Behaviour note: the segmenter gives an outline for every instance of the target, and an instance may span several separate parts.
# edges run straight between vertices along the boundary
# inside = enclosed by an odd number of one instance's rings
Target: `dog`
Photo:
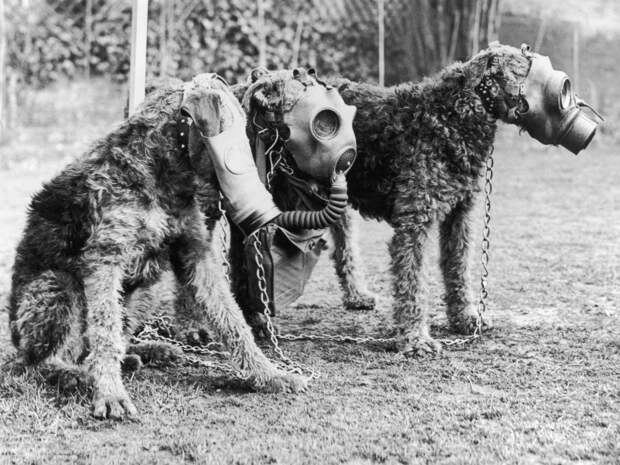
[[[239,118],[245,119],[242,109],[224,82],[215,75],[204,74],[195,78],[191,85],[170,85],[152,91],[136,112],[48,183],[33,198],[29,207],[26,227],[16,252],[9,303],[10,324],[13,342],[24,362],[58,364],[60,369],[70,365],[87,374],[93,389],[92,414],[98,418],[120,418],[138,413],[121,380],[121,365],[135,321],[147,319],[147,315],[130,316],[127,307],[135,298],[133,294],[160,280],[162,273],[172,271],[182,292],[191,296],[196,311],[230,351],[233,361],[258,389],[269,391],[301,391],[308,382],[303,376],[281,372],[258,348],[234,298],[219,259],[210,244],[211,228],[220,214],[218,185],[206,138],[218,135]],[[248,141],[241,130],[235,137]]]
[[[430,335],[427,309],[421,307],[419,299],[420,279],[426,242],[432,225],[439,224],[440,264],[446,291],[444,295],[450,328],[457,333],[472,334],[478,325],[477,307],[473,297],[468,258],[471,239],[470,216],[481,189],[480,180],[493,149],[498,122],[517,124],[543,143],[561,143],[575,152],[585,147],[595,132],[590,122],[583,122],[587,137],[574,136],[573,145],[559,141],[557,137],[546,139],[537,135],[539,123],[527,126],[528,104],[522,92],[535,55],[524,49],[494,43],[467,61],[455,63],[419,83],[409,82],[389,88],[337,78],[326,81],[337,88],[346,103],[358,107],[354,125],[358,150],[357,160],[347,175],[349,202],[364,217],[388,222],[395,229],[389,248],[393,278],[394,316],[399,350],[412,355],[435,354],[441,352],[441,345]],[[332,256],[345,296],[362,303],[361,307],[372,307],[374,302],[360,279],[361,271],[350,210],[331,230],[335,246]],[[273,191],[274,198],[287,197],[286,191]],[[538,108],[540,103],[534,98],[529,101],[530,106]],[[482,326],[487,328],[491,324],[483,318]]]

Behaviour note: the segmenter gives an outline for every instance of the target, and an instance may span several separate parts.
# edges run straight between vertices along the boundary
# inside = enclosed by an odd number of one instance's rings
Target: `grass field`
[[[59,392],[34,370],[19,372],[11,361],[14,353],[8,337],[7,314],[0,313],[0,428],[0,463],[35,464],[81,463],[110,464],[228,463],[233,464],[361,464],[380,463],[509,464],[620,463],[620,161],[616,147],[599,144],[577,157],[559,149],[538,147],[507,129],[497,143],[493,206],[489,313],[496,327],[478,344],[449,349],[439,358],[411,359],[378,348],[310,342],[283,343],[286,354],[321,371],[306,394],[269,395],[252,392],[246,385],[217,373],[189,367],[147,368],[124,381],[141,414],[135,422],[95,421],[89,414],[89,400],[83,392]],[[378,311],[358,313],[343,310],[333,269],[326,256],[321,260],[305,296],[277,319],[283,329],[356,334],[376,333],[391,308],[387,245],[392,231],[382,223],[360,222],[363,257],[371,289],[381,296]],[[13,251],[22,229],[28,196],[84,146],[83,139],[63,145],[35,133],[0,149],[3,162],[0,172],[0,302],[3,306],[8,294]],[[436,263],[436,240],[429,243],[428,292],[424,303],[434,309],[433,333],[448,338]],[[27,157],[18,157],[21,146],[26,146]],[[482,214],[474,219],[479,232]],[[97,131],[87,127],[81,135]]]

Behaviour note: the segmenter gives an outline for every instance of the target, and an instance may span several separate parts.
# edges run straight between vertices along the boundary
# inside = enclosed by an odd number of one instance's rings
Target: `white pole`
[[[259,66],[266,68],[267,64],[266,57],[266,41],[265,18],[265,6],[263,0],[257,0],[258,18],[258,25],[259,47]]]
[[[385,43],[384,20],[384,0],[379,0],[377,5],[378,9],[378,55],[379,79],[379,83],[382,87],[384,85],[385,77],[385,60],[384,55]]]
[[[6,47],[6,34],[5,7],[4,0],[0,0],[0,141],[4,136],[4,130],[8,125],[6,119],[6,108],[5,110],[7,84],[5,63]]]
[[[129,88],[129,114],[133,113],[138,105],[144,100],[145,90],[146,68],[147,25],[148,19],[148,0],[133,0],[132,7],[131,55]]]

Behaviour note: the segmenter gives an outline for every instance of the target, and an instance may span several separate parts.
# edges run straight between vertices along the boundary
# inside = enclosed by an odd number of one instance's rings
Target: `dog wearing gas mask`
[[[584,103],[575,98],[566,74],[553,70],[548,58],[532,53],[528,49],[493,44],[466,62],[456,63],[420,83],[406,83],[387,88],[341,79],[329,81],[340,93],[345,103],[357,107],[354,127],[359,155],[347,175],[349,202],[363,217],[386,221],[395,229],[389,248],[392,262],[394,306],[393,313],[401,352],[419,355],[440,352],[441,346],[429,333],[428,311],[419,304],[420,279],[425,245],[431,225],[438,224],[440,236],[440,264],[446,290],[444,295],[450,327],[457,333],[472,334],[479,323],[473,296],[468,257],[471,236],[469,217],[480,191],[480,179],[493,148],[498,121],[517,125],[544,144],[560,144],[575,153],[587,146],[594,134],[597,124],[581,110]],[[355,278],[360,275],[355,243],[351,239],[352,225],[349,211],[331,230],[336,248],[333,256],[344,290],[364,289]],[[272,191],[275,199],[289,195],[284,188]]]
[[[314,70],[297,69],[272,72],[259,68],[253,71],[248,82],[233,86],[233,91],[242,104],[248,118],[247,130],[257,164],[267,187],[274,194],[274,200],[281,209],[312,210],[325,209],[330,187],[341,182],[356,158],[356,145],[352,124],[356,109],[345,104],[336,89],[318,78]],[[292,228],[275,232],[264,231],[262,258],[267,269],[267,287],[271,314],[275,314],[277,308],[284,308],[299,297],[317,259],[325,244],[326,224],[307,221]],[[255,277],[257,271],[253,250],[240,246],[243,238],[239,231],[233,228],[231,243],[231,261],[233,288],[248,320],[260,334],[265,328],[264,308],[256,279],[246,279],[246,275]],[[344,303],[347,308],[372,308],[375,298],[363,287],[363,276],[356,272],[354,281],[357,287],[344,288]],[[331,210],[330,227],[341,227],[344,209]],[[345,270],[337,269],[343,285],[349,283],[344,278]]]
[[[232,295],[217,253],[211,246],[206,217],[219,218],[219,192],[224,196],[224,208],[238,201],[246,206],[258,201],[262,214],[241,209],[229,210],[232,219],[248,232],[287,215],[280,212],[264,189],[251,192],[252,199],[230,187],[240,180],[242,184],[258,182],[245,132],[245,115],[227,85],[214,74],[198,75],[192,83],[153,90],[139,110],[41,189],[31,200],[26,228],[16,254],[9,305],[12,339],[25,363],[45,363],[81,373],[92,383],[94,417],[120,418],[137,412],[121,380],[121,366],[133,322],[148,320],[148,315],[131,316],[127,309],[135,292],[159,280],[166,269],[170,266],[182,292],[192,296],[194,310],[231,352],[233,361],[257,388],[269,391],[304,390],[307,380],[300,376],[279,371],[259,349]]]

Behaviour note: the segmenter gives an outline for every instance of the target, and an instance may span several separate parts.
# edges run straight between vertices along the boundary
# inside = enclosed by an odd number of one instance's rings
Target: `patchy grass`
[[[440,358],[413,360],[371,347],[303,342],[282,344],[288,355],[319,370],[323,375],[312,383],[308,392],[297,395],[271,395],[255,393],[242,383],[214,373],[190,367],[146,368],[125,382],[141,414],[137,421],[101,422],[90,418],[88,392],[63,393],[45,382],[36,369],[20,370],[13,363],[6,313],[0,315],[0,353],[5,362],[0,369],[0,463],[166,464],[170,463],[293,464],[343,463],[462,464],[485,463],[619,463],[620,411],[620,289],[619,285],[620,243],[620,163],[614,147],[598,146],[578,157],[557,149],[537,147],[511,130],[503,134],[496,151],[490,279],[490,313],[496,326],[480,343],[449,350]],[[383,223],[362,222],[360,235],[370,288],[382,296],[379,311],[359,313],[342,310],[336,277],[326,256],[321,260],[307,292],[298,304],[277,318],[282,329],[364,334],[377,332],[390,308],[387,245],[391,232]],[[9,288],[13,252],[24,222],[24,210],[30,194],[65,163],[66,150],[47,157],[45,139],[32,142],[32,162],[8,162],[0,172],[0,233],[0,299],[4,305]],[[433,331],[443,337],[447,336],[436,263],[436,241],[430,241],[427,305],[437,309]],[[4,161],[8,159],[7,146],[0,148]]]

